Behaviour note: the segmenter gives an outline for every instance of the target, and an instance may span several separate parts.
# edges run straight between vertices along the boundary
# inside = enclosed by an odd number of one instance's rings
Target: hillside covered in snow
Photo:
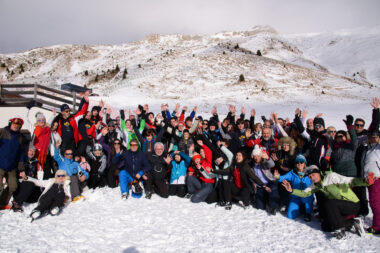
[[[222,32],[212,35],[193,36],[185,35],[152,35],[140,41],[119,45],[59,45],[35,49],[20,53],[0,55],[0,75],[5,83],[37,83],[57,87],[61,84],[69,82],[93,88],[98,94],[107,96],[115,106],[135,105],[140,102],[142,97],[152,104],[163,100],[172,101],[184,100],[188,103],[202,103],[206,105],[236,103],[331,103],[362,103],[380,92],[380,51],[375,49],[380,45],[380,27],[316,34],[281,35],[269,27],[254,27],[251,31],[229,32]],[[239,75],[244,75],[244,81],[239,81]],[[262,56],[257,55],[259,49]]]

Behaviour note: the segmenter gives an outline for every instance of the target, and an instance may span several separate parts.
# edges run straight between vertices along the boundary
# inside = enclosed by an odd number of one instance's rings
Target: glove
[[[267,121],[266,117],[264,115],[262,117],[261,115],[261,119],[263,120],[263,122]]]
[[[33,100],[29,102],[26,107],[29,109],[30,109],[36,105],[36,102]]]
[[[321,171],[326,171],[330,168],[328,168],[329,164],[329,161],[323,158],[321,160],[321,165],[320,167]]]
[[[353,124],[353,116],[351,115],[346,115],[346,120],[342,120],[345,122],[346,126],[352,126]]]
[[[132,118],[134,119],[131,119],[131,123],[134,129],[135,127],[136,129],[137,124],[136,123],[136,119]]]
[[[101,179],[103,175],[103,173],[98,173],[97,176],[98,179]]]

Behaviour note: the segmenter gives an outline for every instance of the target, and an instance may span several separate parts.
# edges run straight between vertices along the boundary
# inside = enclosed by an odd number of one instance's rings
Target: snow
[[[236,205],[229,211],[205,203],[193,204],[189,200],[176,197],[171,197],[163,199],[154,194],[151,200],[130,198],[126,201],[120,199],[119,189],[102,188],[86,193],[86,201],[68,205],[58,217],[47,216],[31,223],[27,217],[36,204],[26,205],[24,213],[15,213],[7,211],[0,211],[0,218],[2,225],[0,232],[1,241],[0,252],[376,252],[380,244],[379,238],[368,236],[361,238],[353,233],[348,233],[348,238],[341,242],[331,238],[328,234],[321,231],[317,222],[306,223],[301,219],[291,220],[280,214],[271,217],[264,211],[251,208],[246,210]]]

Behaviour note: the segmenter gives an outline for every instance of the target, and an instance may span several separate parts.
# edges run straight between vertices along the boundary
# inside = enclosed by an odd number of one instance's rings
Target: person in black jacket
[[[245,158],[244,152],[240,151],[236,154],[234,161],[231,166],[226,169],[220,170],[214,170],[214,174],[224,175],[228,175],[230,179],[222,181],[222,189],[223,187],[224,198],[226,201],[225,209],[230,210],[232,206],[232,195],[237,199],[242,201],[245,208],[249,207],[250,201],[250,185],[249,181],[247,177],[246,171],[250,170],[250,167]],[[258,177],[254,176],[255,183],[263,186],[263,183]]]
[[[144,185],[146,193],[146,198],[149,199],[151,198],[154,186],[154,191],[163,198],[168,198],[169,194],[168,193],[168,189],[167,178],[168,172],[172,158],[169,154],[165,157],[164,150],[164,144],[160,142],[156,142],[154,146],[154,152],[149,154],[148,157],[151,166],[151,170],[146,174],[147,178]]]
[[[32,203],[36,202],[41,194],[40,188],[35,186],[32,182],[26,181],[21,181],[18,186],[17,191],[13,194],[12,209],[15,212],[24,212],[22,207],[24,202]],[[37,165],[38,161],[35,157],[36,150],[34,146],[30,145],[28,150],[27,155],[24,159],[24,166],[25,170],[24,171],[26,176],[34,178],[37,178]]]

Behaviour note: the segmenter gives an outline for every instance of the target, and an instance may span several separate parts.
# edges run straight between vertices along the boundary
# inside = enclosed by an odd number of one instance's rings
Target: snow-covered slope
[[[379,238],[368,236],[361,238],[356,234],[348,232],[348,238],[342,242],[332,239],[329,234],[321,231],[317,222],[306,223],[301,219],[291,220],[280,214],[269,216],[266,212],[254,209],[244,210],[235,204],[230,212],[205,203],[193,204],[187,199],[172,197],[163,200],[154,194],[151,200],[130,198],[126,201],[121,201],[119,189],[103,188],[87,195],[88,199],[84,202],[71,204],[57,217],[48,216],[30,223],[27,217],[36,204],[27,206],[24,213],[15,213],[7,211],[0,211],[0,218],[1,225],[0,236],[1,240],[0,252],[180,252],[314,252],[378,252]]]
[[[174,101],[184,100],[190,103],[240,103],[244,101],[253,101],[259,103],[281,103],[292,104],[301,102],[314,103],[330,103],[332,99],[336,103],[355,103],[364,101],[380,92],[378,84],[379,76],[379,51],[375,49],[380,40],[380,28],[375,28],[314,35],[280,35],[270,27],[255,27],[251,31],[231,32],[222,32],[211,36],[165,35],[152,35],[140,41],[119,45],[98,45],[94,46],[60,45],[36,49],[16,54],[0,55],[0,74],[6,83],[40,83],[53,86],[68,82],[84,85],[94,88],[97,93],[107,96],[118,107],[136,104],[136,99],[143,97],[152,103],[165,100]],[[242,73],[245,78],[244,82],[237,81]],[[261,50],[262,57],[256,55],[257,50]],[[353,76],[352,72],[359,73],[360,78]]]

